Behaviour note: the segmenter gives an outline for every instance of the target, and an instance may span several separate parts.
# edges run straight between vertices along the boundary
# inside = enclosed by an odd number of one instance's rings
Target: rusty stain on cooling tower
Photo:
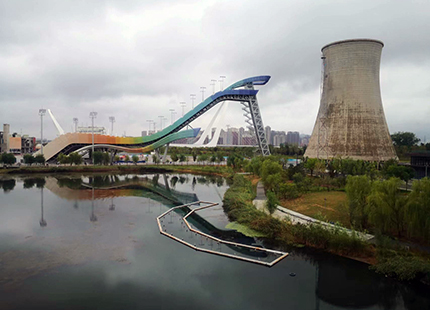
[[[322,90],[320,106],[317,118],[305,155],[306,157],[328,159],[336,157],[376,161],[384,161],[396,157],[396,155],[389,132],[382,105],[379,76],[381,52],[384,45],[381,41],[366,39],[355,39],[335,42],[322,47],[322,59],[323,63],[322,76]]]

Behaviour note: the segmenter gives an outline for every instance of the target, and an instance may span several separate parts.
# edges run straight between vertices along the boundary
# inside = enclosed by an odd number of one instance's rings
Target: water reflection
[[[9,179],[11,180],[0,180],[0,188],[2,188],[5,194],[13,190],[16,184],[16,181],[13,179]]]
[[[92,191],[91,208],[91,212],[90,221],[93,222],[97,221],[97,218],[95,214],[94,213],[94,187],[92,187],[91,191]]]
[[[43,197],[44,199],[43,192],[43,185],[40,189],[41,195],[41,218],[39,222],[40,226],[42,227],[46,227],[47,225],[47,223],[45,219],[44,218],[44,201]]]

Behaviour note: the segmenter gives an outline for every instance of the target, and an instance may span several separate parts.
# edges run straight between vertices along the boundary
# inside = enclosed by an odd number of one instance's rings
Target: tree
[[[275,193],[271,191],[267,191],[266,194],[267,198],[266,203],[266,207],[270,214],[273,214],[276,209],[279,202],[277,198]]]
[[[201,154],[203,155],[199,155],[197,159],[199,163],[200,162],[204,162],[208,160],[208,155],[206,154]]]
[[[227,158],[227,165],[231,167],[235,170],[238,170],[242,168],[243,164],[243,157],[237,154],[233,154]]]
[[[67,156],[62,153],[60,153],[59,155],[58,153],[57,160],[60,164],[65,164],[67,161]]]
[[[217,153],[217,162],[220,163],[224,161],[224,157],[221,153]]]
[[[129,162],[130,160],[130,159],[129,155],[125,155],[124,160],[125,162]]]
[[[347,176],[347,182],[345,187],[348,203],[350,218],[350,222],[353,226],[358,227],[362,229],[366,228],[367,224],[367,216],[366,212],[367,206],[367,198],[371,191],[371,184],[370,179],[366,176]]]
[[[133,155],[132,158],[133,163],[136,165],[139,159],[137,155]]]
[[[177,154],[176,153],[172,153],[171,156],[170,155],[172,161],[175,162],[179,160],[177,159],[179,159]]]
[[[398,178],[402,180],[406,183],[406,191],[407,189],[408,181],[412,179],[415,175],[415,172],[413,168],[405,166],[396,165],[392,165],[388,167],[386,174],[389,177],[394,177]]]
[[[197,153],[194,149],[192,152],[193,161],[196,162],[197,157]]]
[[[6,165],[14,165],[12,164],[16,163],[16,159],[14,155],[11,153],[4,153],[1,158],[3,163]]]
[[[35,162],[39,164],[44,165],[45,163],[45,159],[44,155],[40,154],[35,157]]]
[[[114,160],[116,162],[118,162],[120,159],[121,158],[117,155],[115,155]]]
[[[316,164],[315,165],[315,170],[317,174],[318,175],[320,176],[325,172],[326,168],[325,162],[322,160],[317,160]]]
[[[369,222],[375,226],[375,228],[379,230],[383,233],[388,233],[393,232],[399,237],[401,237],[404,231],[407,202],[408,197],[400,192],[399,188],[401,180],[397,178],[393,178],[383,181],[375,181],[373,184],[371,193],[368,198],[369,206],[368,214],[369,216]]]
[[[398,161],[395,159],[390,159],[386,161],[382,164],[382,168],[381,170],[382,174],[385,178],[389,178],[388,171],[388,169],[392,166],[396,166],[398,165]]]
[[[210,158],[210,160],[212,163],[213,164],[217,161],[217,157],[216,154],[213,154]]]
[[[304,167],[309,170],[310,170],[311,176],[313,176],[313,172],[315,169],[316,165],[318,161],[318,159],[314,158],[308,158],[304,164]]]
[[[181,163],[187,161],[187,158],[184,154],[180,154],[179,156],[179,160]]]
[[[74,152],[70,154],[69,154],[68,158],[68,162],[71,164],[79,165],[81,164],[83,160],[82,161],[82,156],[79,154],[75,152]]]
[[[31,166],[35,161],[35,158],[30,154],[25,154],[23,158],[24,159],[24,163],[25,163]]]
[[[263,162],[261,169],[261,178],[266,189],[269,190],[277,192],[279,191],[279,186],[282,182],[282,174],[283,170],[282,166],[278,162],[268,159]]]
[[[404,146],[408,148],[409,151],[413,145],[414,147],[420,140],[421,139],[417,138],[415,134],[411,132],[397,132],[393,134],[392,133],[391,137],[395,146]]]
[[[158,156],[155,154],[152,155],[152,160],[154,164],[158,164],[160,160]]]
[[[95,151],[93,154],[93,162],[95,165],[99,165],[102,164],[103,158],[103,153],[99,151]]]
[[[108,152],[103,152],[102,155],[102,161],[103,165],[109,165],[110,163],[110,156]]]
[[[423,178],[423,179],[415,181],[412,186],[412,191],[409,196],[409,202],[406,214],[407,216],[408,234],[412,237],[416,237],[429,242],[430,236],[430,178]]]

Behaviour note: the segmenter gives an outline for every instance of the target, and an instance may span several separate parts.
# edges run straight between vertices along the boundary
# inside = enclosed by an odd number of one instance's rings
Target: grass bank
[[[302,194],[299,198],[291,199],[283,199],[280,201],[280,205],[289,209],[311,217],[329,222],[340,223],[343,227],[350,228],[350,218],[347,206],[347,197],[344,191],[324,191],[320,192],[313,192]]]

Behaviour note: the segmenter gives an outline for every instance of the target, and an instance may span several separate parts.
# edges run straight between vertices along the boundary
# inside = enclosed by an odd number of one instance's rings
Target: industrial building
[[[379,73],[381,55],[384,44],[380,41],[368,39],[354,39],[331,43],[322,48],[322,79],[320,105],[318,114],[305,156],[312,158],[328,159],[336,157],[376,161],[384,161],[396,157],[396,155],[389,132],[385,117],[381,98]]]
[[[3,124],[3,131],[0,131],[0,153],[12,153],[15,155],[21,155],[25,154],[32,153],[36,150],[36,137],[30,137],[27,135],[20,135],[16,133],[10,134],[10,124]]]

